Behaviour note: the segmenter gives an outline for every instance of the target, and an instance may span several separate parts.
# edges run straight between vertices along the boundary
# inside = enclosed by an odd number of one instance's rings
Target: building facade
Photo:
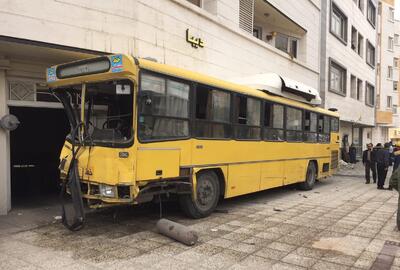
[[[377,15],[378,3],[373,0],[356,0],[352,1],[342,0],[331,0],[322,5],[321,18],[326,22],[321,33],[322,44],[320,70],[321,79],[320,84],[320,91],[324,93],[326,108],[336,108],[341,116],[340,126],[341,146],[346,148],[352,144],[357,148],[357,154],[361,154],[363,144],[373,141],[372,134],[375,123],[376,65],[376,47]]]
[[[379,2],[378,15],[378,25],[377,46],[378,50],[377,61],[377,85],[376,108],[376,127],[373,134],[374,142],[388,142],[393,138],[394,133],[389,130],[400,126],[400,118],[397,110],[399,102],[398,88],[399,74],[399,61],[400,51],[399,30],[400,22],[395,20],[394,15],[394,0],[382,0]]]
[[[18,192],[22,188],[36,190],[40,184],[49,186],[48,178],[54,183],[58,148],[50,143],[50,139],[59,138],[54,143],[62,144],[68,127],[61,113],[60,105],[49,97],[45,82],[45,67],[56,64],[106,53],[125,53],[140,57],[148,57],[160,62],[200,72],[224,79],[260,73],[273,72],[284,75],[318,89],[320,78],[320,62],[321,4],[326,1],[314,0],[282,1],[276,0],[131,0],[105,1],[63,0],[27,1],[18,0],[14,1],[0,1],[0,117],[9,113],[17,115],[21,122],[17,130],[11,132],[0,130],[0,214],[6,214],[11,208],[11,201],[20,196],[28,200],[26,194]],[[364,67],[356,75],[374,85],[374,81],[369,79],[370,69]],[[365,38],[375,42],[369,35],[370,29],[359,26]],[[327,48],[328,55],[336,59],[340,58]],[[55,161],[45,160],[46,156],[53,156]],[[328,102],[328,96],[325,100],[328,106],[337,106]],[[359,124],[370,125],[367,119]],[[203,44],[193,41],[200,38]],[[369,107],[364,110],[369,115]],[[345,65],[350,66],[347,62],[341,61]]]

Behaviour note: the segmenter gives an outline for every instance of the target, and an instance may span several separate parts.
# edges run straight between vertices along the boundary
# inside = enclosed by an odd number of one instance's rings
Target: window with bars
[[[17,101],[32,102],[38,101],[43,102],[58,102],[54,95],[50,92],[46,84],[34,82],[32,81],[16,80],[12,80],[8,82],[9,100]]]

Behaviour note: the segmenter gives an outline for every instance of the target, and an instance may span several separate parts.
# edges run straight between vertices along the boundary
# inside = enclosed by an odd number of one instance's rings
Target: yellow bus
[[[71,132],[67,137],[60,156],[60,172],[64,189],[70,193],[74,202],[76,224],[83,223],[84,217],[82,202],[84,198],[90,207],[95,208],[125,204],[140,204],[168,194],[177,194],[182,210],[191,218],[201,218],[210,215],[216,207],[219,200],[295,183],[303,190],[312,189],[316,180],[332,175],[338,166],[339,135],[339,117],[337,113],[252,88],[166,65],[125,55],[110,55],[54,66],[47,69],[47,79],[49,86],[62,103],[71,125]]]

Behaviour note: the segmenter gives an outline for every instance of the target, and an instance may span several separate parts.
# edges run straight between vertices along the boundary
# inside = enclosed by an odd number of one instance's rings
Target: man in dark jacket
[[[374,144],[371,143],[367,144],[367,150],[364,150],[363,153],[362,161],[364,166],[365,166],[365,172],[366,184],[369,184],[370,182],[370,171],[372,171],[373,182],[376,183],[376,167],[375,152],[377,151],[373,151],[373,145]]]
[[[378,179],[377,188],[380,189],[384,189],[383,187],[384,185],[387,172],[389,165],[389,161],[390,155],[388,150],[383,148],[382,144],[378,143],[376,146],[376,152],[375,157],[377,165],[377,169]]]

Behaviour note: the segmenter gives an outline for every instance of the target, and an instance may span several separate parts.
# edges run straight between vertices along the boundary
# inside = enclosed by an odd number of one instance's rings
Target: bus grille
[[[335,151],[331,151],[331,169],[337,169],[338,165],[338,160],[339,156],[338,155],[339,151],[337,150],[333,150]]]

